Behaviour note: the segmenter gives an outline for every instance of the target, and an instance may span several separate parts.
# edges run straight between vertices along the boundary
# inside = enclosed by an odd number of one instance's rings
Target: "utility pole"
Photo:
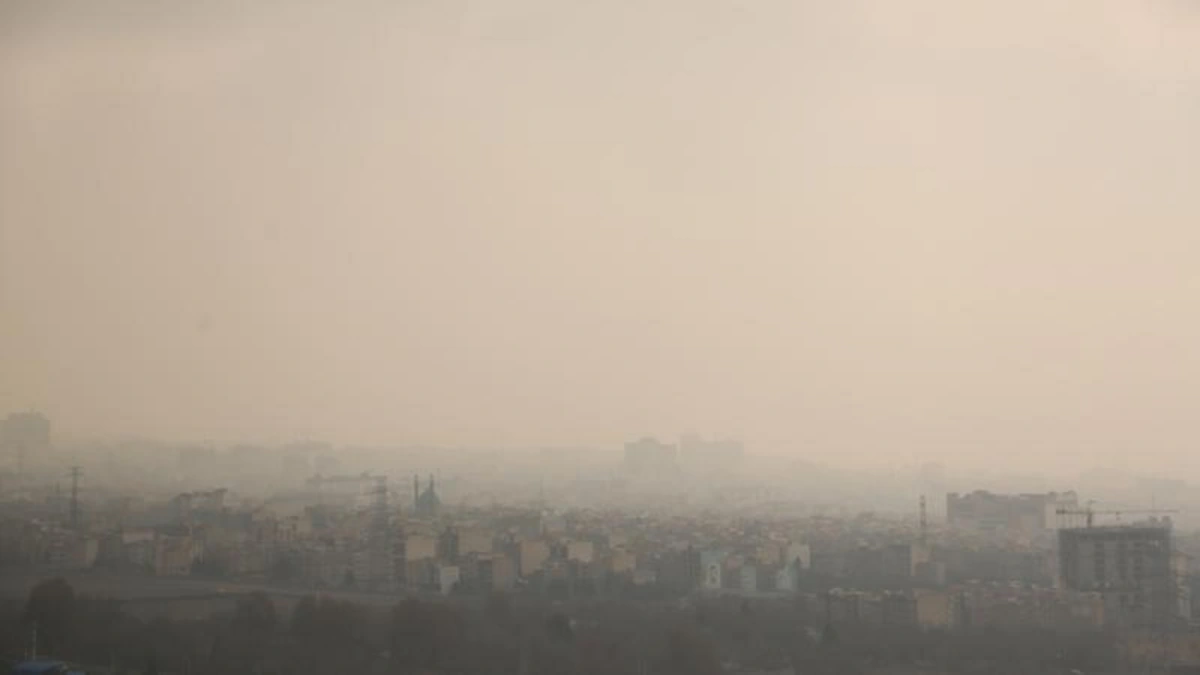
[[[80,519],[80,513],[78,496],[79,492],[79,482],[82,475],[82,469],[78,466],[72,466],[68,475],[72,478],[70,509],[70,524],[72,528],[78,528]]]

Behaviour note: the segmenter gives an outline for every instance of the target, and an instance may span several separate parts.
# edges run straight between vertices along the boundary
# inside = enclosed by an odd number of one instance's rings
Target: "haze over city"
[[[0,2],[0,672],[18,675],[1200,675],[1200,452],[1200,3],[1195,0],[449,0],[273,1],[7,0]]]
[[[966,467],[1016,462],[1047,469],[1133,465],[1194,476],[1200,292],[1196,276],[1200,13],[1192,2],[1011,2],[982,6],[936,1],[578,3],[499,1],[363,3],[353,9],[306,3],[5,3],[0,16],[0,236],[0,410],[44,409],[67,437],[142,435],[176,440],[328,438],[343,443],[526,446],[571,444],[615,448],[629,436],[697,431],[743,438],[755,451],[868,466],[903,461],[950,461]]]

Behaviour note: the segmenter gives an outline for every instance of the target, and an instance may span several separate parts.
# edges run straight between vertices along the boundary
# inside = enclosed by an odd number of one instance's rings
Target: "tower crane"
[[[1087,528],[1093,527],[1095,515],[1113,515],[1119,517],[1124,514],[1173,514],[1178,513],[1178,509],[1108,509],[1098,510],[1093,508],[1095,501],[1091,500],[1082,508],[1059,507],[1056,511],[1057,515],[1084,516]]]

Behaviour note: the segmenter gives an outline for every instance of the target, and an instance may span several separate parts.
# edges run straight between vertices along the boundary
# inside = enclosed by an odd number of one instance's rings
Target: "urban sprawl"
[[[947,666],[953,640],[978,635],[1098,636],[1111,654],[1088,671],[1060,648],[1044,672],[1182,672],[1200,665],[1200,637],[1192,618],[1200,536],[1186,528],[1186,513],[1169,502],[1112,506],[1108,495],[1062,490],[1004,492],[948,483],[932,468],[901,491],[890,509],[822,502],[786,491],[787,477],[749,478],[750,459],[739,442],[686,436],[672,444],[645,437],[625,444],[623,455],[571,450],[512,452],[341,449],[316,441],[272,447],[188,445],[124,441],[65,449],[52,442],[50,420],[32,411],[0,419],[0,594],[10,600],[4,656],[14,663],[38,657],[37,627],[30,619],[38,589],[63,581],[77,597],[108,598],[135,621],[189,623],[247,611],[246,598],[265,599],[280,617],[333,603],[378,612],[409,603],[477,610],[535,608],[551,645],[557,618],[580,651],[585,636],[620,635],[606,606],[685,622],[719,672],[761,673],[836,672],[958,672],[967,665]],[[670,649],[645,648],[608,672],[684,672]],[[452,672],[432,662],[403,671],[394,647],[360,661],[362,672]],[[889,631],[919,642],[944,646],[901,656],[880,646]],[[165,653],[155,672],[203,672],[207,648],[168,667]],[[513,640],[512,672],[538,671],[525,637]],[[42,650],[68,651],[80,639],[54,638],[42,624]],[[87,672],[145,672],[144,662],[121,666],[101,660]],[[254,672],[285,672],[261,653]],[[838,640],[856,645],[852,654],[836,657]],[[81,653],[49,656],[83,662]]]

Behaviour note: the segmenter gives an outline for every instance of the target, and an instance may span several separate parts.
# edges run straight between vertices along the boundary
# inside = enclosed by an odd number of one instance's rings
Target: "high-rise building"
[[[674,445],[663,443],[654,438],[646,437],[637,441],[626,443],[625,447],[624,462],[626,470],[632,475],[659,475],[674,471],[677,467],[677,450]]]
[[[729,439],[715,440],[706,440],[694,434],[688,434],[681,437],[680,448],[680,460],[690,468],[702,470],[708,469],[717,470],[727,470],[739,464],[744,456],[744,449],[741,442]]]
[[[946,498],[946,512],[947,522],[951,527],[982,532],[999,531],[1019,532],[1034,535],[1057,528],[1058,519],[1057,512],[1061,509],[1072,509],[1078,507],[1078,500],[1075,492],[1030,494],[997,494],[985,491],[976,491],[968,494],[949,493]]]
[[[360,580],[369,588],[379,589],[392,587],[396,577],[394,557],[395,551],[394,532],[388,500],[388,485],[386,476],[376,476],[372,495],[372,507],[368,535],[367,561],[365,575],[360,576]]]
[[[1106,620],[1113,624],[1160,628],[1190,618],[1190,596],[1181,576],[1173,563],[1175,556],[1169,521],[1152,521],[1144,525],[1076,528],[1059,530],[1059,580],[1062,587],[1074,591],[1098,593],[1102,598]]]

